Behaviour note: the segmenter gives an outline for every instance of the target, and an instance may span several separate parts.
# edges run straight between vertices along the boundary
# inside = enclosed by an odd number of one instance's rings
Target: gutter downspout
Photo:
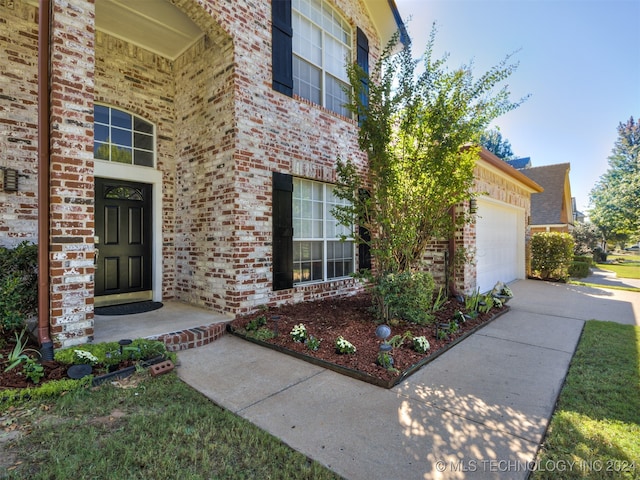
[[[48,361],[53,359],[53,343],[50,337],[49,250],[50,237],[49,232],[49,214],[50,206],[49,187],[50,167],[49,163],[50,147],[50,102],[49,79],[50,55],[50,27],[51,7],[50,0],[39,0],[38,34],[38,325],[37,332],[42,360]]]

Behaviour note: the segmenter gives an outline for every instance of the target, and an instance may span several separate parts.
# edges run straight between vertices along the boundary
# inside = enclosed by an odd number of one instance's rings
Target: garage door
[[[506,283],[525,276],[524,223],[524,216],[523,211],[513,206],[485,199],[478,199],[476,230],[476,269],[477,273],[476,282],[481,293],[491,290],[497,281],[501,281]]]

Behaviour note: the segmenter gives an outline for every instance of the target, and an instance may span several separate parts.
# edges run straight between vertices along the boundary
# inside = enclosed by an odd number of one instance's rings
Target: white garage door
[[[516,207],[485,199],[478,199],[476,230],[476,254],[477,286],[482,293],[491,290],[497,281],[506,282],[525,277],[524,222],[524,212]]]

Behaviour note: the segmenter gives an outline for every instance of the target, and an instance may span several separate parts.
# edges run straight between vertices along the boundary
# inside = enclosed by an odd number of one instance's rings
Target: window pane
[[[318,104],[321,104],[321,70],[312,66],[298,57],[294,56],[293,61],[294,92],[301,97]]]
[[[340,43],[330,36],[326,36],[325,45],[325,70],[334,76],[346,82],[349,80],[346,72],[346,63],[348,58],[349,52],[346,46]]]
[[[104,125],[95,125],[94,130],[94,141],[105,142],[109,140],[109,130],[108,126]]]
[[[327,91],[326,96],[326,106],[329,110],[348,117],[349,113],[345,105],[348,101],[347,94],[341,89],[346,86],[346,84],[328,75],[327,74],[326,83],[326,87]]]
[[[353,270],[353,242],[327,242],[327,275],[328,279],[342,277],[349,275]]]
[[[128,164],[132,164],[132,149],[130,148],[118,147],[114,145],[111,145],[111,156],[110,160],[113,162]]]
[[[318,66],[322,66],[322,31],[317,27],[313,25],[307,20],[294,13],[292,20],[292,25],[294,33],[293,40],[293,52],[303,58],[307,61]]]
[[[111,109],[111,125],[121,127],[123,128],[132,129],[132,118],[130,114],[115,109]]]
[[[322,266],[323,262],[322,255],[322,242],[312,242],[302,241],[300,242],[294,242],[294,282],[298,283],[305,282],[322,280]]]
[[[135,150],[135,159],[134,164],[140,166],[154,167],[153,153],[148,151]]]
[[[149,150],[153,150],[153,136],[138,133],[134,133],[134,147],[141,149]]]
[[[134,117],[133,122],[134,120],[134,130],[138,132],[148,133],[149,134],[153,134],[153,126],[151,123],[147,122],[142,119],[138,117]]]
[[[118,145],[128,147],[132,147],[132,134],[130,130],[125,130],[117,128],[111,128],[111,142]]]
[[[102,143],[98,142],[94,142],[94,158],[97,159],[105,160],[109,160],[109,145],[107,144]]]
[[[102,123],[105,124],[109,124],[109,108],[104,106],[99,105],[95,105],[94,112],[94,122]]]

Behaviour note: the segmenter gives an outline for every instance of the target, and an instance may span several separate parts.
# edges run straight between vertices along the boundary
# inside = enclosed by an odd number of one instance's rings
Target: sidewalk
[[[587,277],[580,280],[586,283],[591,283],[606,286],[640,288],[640,279],[618,278],[615,272],[605,270],[595,267],[591,267],[591,274]]]
[[[205,347],[180,352],[178,372],[181,378],[218,404],[243,417],[348,479],[385,479],[494,478],[527,479],[528,463],[533,461],[544,435],[585,320],[593,318],[638,323],[640,294],[635,293],[635,305],[616,296],[627,293],[524,280],[511,285],[515,297],[510,301],[511,310],[435,360],[394,388],[387,390],[352,379],[228,335]]]

